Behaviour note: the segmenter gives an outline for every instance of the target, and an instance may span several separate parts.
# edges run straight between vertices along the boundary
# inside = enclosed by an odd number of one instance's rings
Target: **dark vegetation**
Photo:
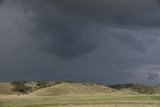
[[[47,81],[40,81],[34,82],[20,81],[13,81],[12,83],[11,81],[12,87],[13,85],[12,91],[14,91],[18,93],[19,94],[27,94],[33,91],[43,88],[49,87],[54,85],[59,84],[62,82],[60,81],[51,82]]]
[[[143,94],[154,94],[158,92],[159,91],[154,89],[156,88],[152,87],[146,86],[139,84],[134,84],[131,83],[127,84],[120,84],[108,86],[117,90],[126,89],[130,89],[135,92],[137,92]]]
[[[57,84],[61,84],[62,81],[48,82],[50,81],[37,81],[36,84],[39,88],[43,88],[50,87]]]
[[[25,81],[14,81],[10,83],[14,86],[13,87],[12,90],[18,93],[24,93],[22,94],[28,93],[32,91],[32,87],[26,85],[27,82]]]

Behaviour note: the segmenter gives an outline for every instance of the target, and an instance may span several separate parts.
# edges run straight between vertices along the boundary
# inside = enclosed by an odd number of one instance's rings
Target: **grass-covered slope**
[[[100,94],[117,95],[117,94],[126,95],[145,94],[150,94],[154,95],[156,94],[160,95],[160,86],[152,87],[145,86],[137,84],[121,84],[108,86],[92,83],[83,83],[65,82],[50,82],[43,81],[39,82],[15,82],[15,84],[5,83],[0,83],[0,95],[4,95],[23,94],[28,94],[42,96],[49,96],[68,95],[77,95]],[[26,92],[21,90],[24,90],[25,88]],[[15,87],[16,85],[16,89]],[[28,89],[30,90],[27,90]]]
[[[11,95],[15,93],[15,92],[12,91],[13,86],[11,84],[7,83],[0,83],[0,94],[9,95]]]
[[[31,93],[31,94],[44,96],[48,96],[63,95],[77,95],[82,94],[80,95],[85,94],[91,94],[106,93],[111,93],[116,92],[116,90],[103,85],[93,84],[92,85],[90,84],[74,83],[64,83],[66,82],[63,83],[49,87],[41,89],[38,90]]]
[[[7,83],[0,83],[0,107],[160,107],[160,96],[158,95],[148,95],[136,93],[136,94],[129,91],[133,91],[130,87],[132,86],[120,85],[116,86],[112,88],[108,87],[108,86],[91,83],[79,83],[63,82],[59,82],[55,84],[55,82],[50,82],[46,84],[46,82],[28,82],[24,84],[26,88],[26,86],[32,87],[32,91],[27,94],[20,94],[12,91],[13,86],[11,84]],[[158,86],[156,87],[150,87],[155,89],[156,90],[160,91],[160,87]],[[139,89],[141,88],[136,88]]]

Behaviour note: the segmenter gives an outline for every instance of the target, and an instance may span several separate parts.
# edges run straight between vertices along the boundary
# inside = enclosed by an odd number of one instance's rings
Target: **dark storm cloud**
[[[5,0],[0,0],[0,6],[4,1]]]
[[[153,81],[151,80],[155,80],[159,78],[160,78],[160,74],[158,73],[149,72],[148,74],[148,78],[147,76],[148,80]]]
[[[116,37],[117,39],[121,41],[121,42],[126,44],[132,47],[138,51],[141,52],[145,52],[146,50],[144,45],[143,47],[143,45],[136,37],[127,35],[120,35]]]
[[[89,27],[92,25],[88,25],[87,26],[88,22],[81,20],[70,19],[62,17],[56,17],[52,16],[48,15],[50,16],[38,16],[42,18],[39,18],[37,22],[36,20],[38,19],[35,19],[34,23],[36,24],[36,28],[33,30],[35,30],[32,35],[36,35],[36,38],[38,38],[41,45],[42,43],[41,49],[48,51],[48,52],[56,55],[61,57],[62,58],[67,59],[71,59],[77,56],[88,53],[94,51],[97,47],[97,43],[101,37],[96,37],[97,35],[91,33],[90,31],[93,30]]]
[[[67,60],[75,58],[76,56],[80,56],[94,51],[98,46],[98,42],[102,39],[102,35],[95,34],[91,31],[98,29],[94,28],[94,27],[96,23],[85,19],[79,18],[76,17],[69,14],[68,13],[64,15],[63,12],[59,11],[62,10],[58,8],[59,12],[55,11],[56,7],[54,7],[56,1],[52,1],[48,0],[44,2],[45,1],[35,2],[30,0],[30,2],[26,1],[25,4],[22,4],[25,2],[20,2],[21,5],[25,5],[26,6],[21,6],[24,11],[25,12],[32,11],[34,14],[31,21],[32,21],[34,25],[33,30],[28,34],[37,41],[38,41],[39,47],[40,50],[44,50],[48,52],[49,53],[56,55]],[[47,3],[46,4],[46,5],[43,4]],[[37,5],[38,2],[38,7]]]
[[[75,16],[75,15],[79,17],[91,18],[96,20],[105,22],[109,23],[113,23],[123,25],[128,25],[151,26],[159,26],[159,23],[157,23],[158,19],[159,16],[155,14],[156,15],[151,14],[155,9],[159,8],[158,5],[157,1],[159,2],[159,0],[152,0],[153,1],[147,0],[133,0],[135,1],[129,0],[80,0],[77,1],[73,0],[57,0],[49,1],[51,0],[42,1],[44,0],[39,0],[39,2],[32,0],[28,0],[30,1],[22,1],[23,4],[27,4],[30,5],[25,7],[28,8],[34,8],[34,9],[39,11],[39,13],[51,11],[55,10],[54,9],[53,7],[56,7],[61,9],[68,13],[69,13]]]
[[[136,26],[155,27],[159,26],[158,20],[159,15],[155,14],[153,15],[149,13],[158,8],[157,4],[157,0],[149,1],[151,0],[136,0],[132,1],[128,0],[119,0],[121,1],[115,0],[77,0],[79,1],[71,0],[39,0],[38,2],[34,0],[23,1],[17,0],[18,2],[14,3],[21,7],[24,12],[33,12],[32,22],[34,25],[32,33],[28,33],[34,38],[37,39],[38,43],[40,44],[39,48],[53,54],[65,59],[72,59],[78,56],[95,51],[97,48],[100,40],[104,39],[104,35],[107,37],[113,35],[109,35],[107,31],[106,34],[101,34],[99,29],[93,26],[100,26],[100,28],[105,25],[110,26],[114,25],[127,26]],[[132,47],[140,52],[145,52],[145,47],[136,37],[128,35],[119,34],[114,37],[118,40]]]
[[[153,10],[157,8],[158,8],[157,1],[158,0],[151,0],[153,1],[147,0],[133,0],[135,1],[129,0],[88,0],[80,0],[82,1],[68,0],[70,1],[63,0],[57,1],[59,0],[55,0],[55,3],[57,3],[59,7],[60,7],[69,12],[72,14],[77,15],[81,17],[88,17],[101,21],[111,23],[109,22],[113,22],[116,24],[125,25],[129,25],[150,26],[160,26],[160,24],[156,22],[158,21],[158,20],[156,15],[150,15],[149,13]]]
[[[130,82],[141,81],[148,84],[156,81],[150,81],[147,79],[149,71],[157,72],[157,69],[150,69],[156,64],[159,68],[159,61],[155,64],[155,59],[158,60],[160,52],[159,50],[160,44],[159,32],[160,6],[157,0],[5,0],[5,2],[0,2],[2,4],[0,10],[0,52],[0,64],[3,63],[0,67],[0,74],[1,80],[7,80],[23,78],[41,79],[62,79],[75,78],[72,80],[79,80],[83,77],[82,81],[90,80],[113,84],[117,82]],[[151,73],[149,78],[154,77]],[[11,73],[13,75],[6,75]],[[90,75],[90,78],[86,77]]]

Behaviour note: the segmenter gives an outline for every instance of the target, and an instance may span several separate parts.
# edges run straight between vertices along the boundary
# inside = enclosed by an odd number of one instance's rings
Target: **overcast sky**
[[[68,80],[88,82],[95,82],[107,84],[128,83],[137,83],[151,85],[160,84],[160,0],[0,0],[0,81],[4,82],[16,80]]]

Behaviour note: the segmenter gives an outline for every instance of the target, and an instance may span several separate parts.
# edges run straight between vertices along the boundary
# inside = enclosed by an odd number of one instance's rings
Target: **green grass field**
[[[160,107],[160,96],[121,96],[110,96],[98,94],[96,95],[85,95],[79,96],[81,95],[63,96],[34,96],[30,95],[22,96],[23,95],[17,96],[4,96],[0,98],[0,107],[93,107],[91,106],[100,107]],[[150,97],[150,99],[147,98]]]
[[[58,85],[41,89],[38,90],[26,95],[18,95],[12,92],[7,88],[11,88],[10,84],[0,85],[0,107],[160,107],[160,96],[156,95],[152,95],[132,94],[128,93],[125,91],[117,91],[106,86],[98,85],[85,85],[65,83],[63,83]]]

